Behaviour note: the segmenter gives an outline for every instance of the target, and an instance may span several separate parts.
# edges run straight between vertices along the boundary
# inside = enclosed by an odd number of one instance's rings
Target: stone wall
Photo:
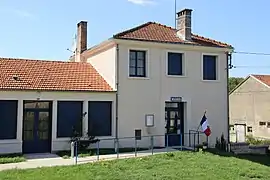
[[[230,143],[230,148],[231,152],[235,153],[236,154],[259,154],[263,155],[267,154],[269,149],[269,145],[251,145],[248,143],[232,143],[231,145]]]

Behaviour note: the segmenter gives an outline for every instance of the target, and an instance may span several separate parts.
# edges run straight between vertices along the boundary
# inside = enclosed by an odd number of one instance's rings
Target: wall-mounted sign
[[[148,127],[153,127],[154,125],[154,115],[152,114],[149,114],[145,115],[145,126]]]
[[[171,97],[171,101],[174,102],[181,102],[182,101],[182,97]]]

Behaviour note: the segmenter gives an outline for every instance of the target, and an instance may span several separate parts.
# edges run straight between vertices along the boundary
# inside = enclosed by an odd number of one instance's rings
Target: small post
[[[99,161],[99,152],[100,154],[99,149],[99,140],[97,143],[97,161]]]
[[[151,136],[151,151],[153,156],[153,150],[154,152],[153,147],[154,149],[153,145],[154,147],[153,143],[154,144],[153,140],[154,142],[154,138],[155,137]]]
[[[196,138],[196,134],[194,132],[194,151],[196,151],[196,144],[195,146]]]
[[[182,143],[182,133],[180,133],[180,150],[182,151],[183,150]]]
[[[199,131],[197,132],[197,136],[198,140],[197,138],[197,144],[201,143],[199,141]]]
[[[75,163],[77,166],[78,158],[78,143],[79,142],[75,141]]]
[[[189,147],[191,147],[191,139],[190,137],[191,133],[190,135],[190,129],[189,131]]]
[[[135,157],[137,157],[137,141],[135,137]]]
[[[117,160],[119,157],[119,139],[116,139],[117,147]]]
[[[71,143],[71,158],[74,158],[74,152],[75,144],[73,140]]]
[[[168,151],[168,140],[169,142],[168,134],[164,135],[166,136],[166,142],[167,140],[166,145],[167,153]]]

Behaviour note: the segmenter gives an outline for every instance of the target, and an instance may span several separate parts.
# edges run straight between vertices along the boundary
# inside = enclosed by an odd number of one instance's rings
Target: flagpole
[[[177,19],[176,17],[177,9],[177,0],[173,0],[175,1],[174,4],[175,2],[174,6],[175,10],[174,17],[175,15],[175,29],[177,29],[177,21],[176,23]]]

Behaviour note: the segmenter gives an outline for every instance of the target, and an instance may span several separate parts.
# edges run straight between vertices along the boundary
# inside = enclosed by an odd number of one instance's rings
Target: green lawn
[[[8,155],[0,155],[0,164],[14,163],[23,162],[27,160],[22,156],[24,155],[18,154],[12,154]]]
[[[209,153],[197,152],[199,153],[187,152],[177,152],[175,153],[171,153],[151,156],[143,158],[109,161],[73,166],[44,168],[24,170],[12,170],[0,172],[0,179],[3,180],[77,180],[137,180],[172,180],[179,179],[202,180],[206,180],[210,179],[217,180],[234,180],[257,179],[261,179],[270,180],[270,167],[266,165],[235,157],[229,157],[216,155]],[[268,162],[270,157],[264,156],[264,159],[268,158]]]
[[[97,149],[90,149],[92,150],[87,150],[79,151],[78,153],[78,157],[85,157],[90,156],[97,155]],[[100,155],[115,154],[115,149],[101,149],[103,148],[99,149],[99,153],[98,154]],[[59,155],[61,157],[66,158],[70,158],[71,152],[69,151],[60,151],[55,154]],[[135,152],[135,149],[133,148],[120,148],[119,151],[119,153],[131,152]],[[148,149],[144,148],[137,148],[137,151],[149,150]]]

